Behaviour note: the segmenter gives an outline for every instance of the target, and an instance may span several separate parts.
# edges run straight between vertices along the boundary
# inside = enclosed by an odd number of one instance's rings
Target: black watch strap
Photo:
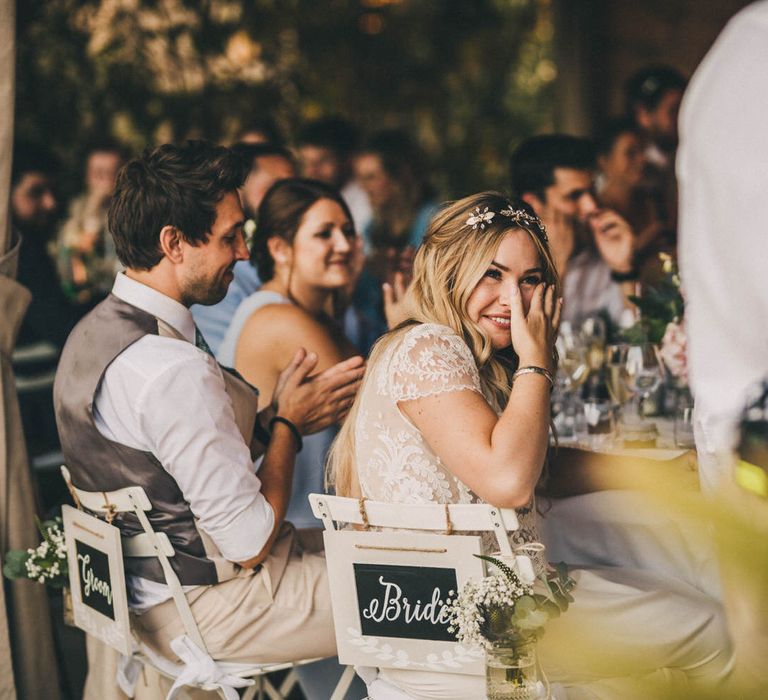
[[[633,267],[632,269],[624,273],[622,273],[612,270],[610,274],[612,280],[618,283],[626,282],[631,281],[636,281],[639,276],[638,270]]]

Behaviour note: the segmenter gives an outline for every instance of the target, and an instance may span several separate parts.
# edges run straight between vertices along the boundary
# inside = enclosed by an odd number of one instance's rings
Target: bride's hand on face
[[[556,300],[554,287],[541,283],[535,289],[526,315],[520,290],[517,284],[512,284],[509,291],[510,319],[510,330],[512,345],[519,359],[519,366],[539,366],[553,371],[553,349],[561,314],[562,298]]]

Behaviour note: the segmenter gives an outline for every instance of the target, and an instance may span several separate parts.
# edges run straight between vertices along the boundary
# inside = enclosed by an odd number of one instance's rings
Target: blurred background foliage
[[[351,119],[366,133],[389,126],[409,129],[423,148],[433,168],[433,181],[443,196],[458,196],[487,187],[507,187],[507,155],[521,138],[552,127],[553,83],[557,73],[552,57],[553,26],[551,0],[161,0],[28,0],[18,3],[18,37],[16,131],[19,137],[48,144],[63,161],[62,190],[79,181],[85,149],[94,141],[113,137],[134,152],[150,144],[194,137],[229,142],[250,125],[268,117],[274,120],[289,141],[304,120],[335,113]]]

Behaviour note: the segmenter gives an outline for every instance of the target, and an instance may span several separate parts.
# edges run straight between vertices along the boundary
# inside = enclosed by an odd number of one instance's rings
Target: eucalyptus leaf
[[[4,558],[3,573],[8,579],[17,579],[28,578],[26,563],[30,556],[28,552],[24,550],[11,550],[6,553]]]

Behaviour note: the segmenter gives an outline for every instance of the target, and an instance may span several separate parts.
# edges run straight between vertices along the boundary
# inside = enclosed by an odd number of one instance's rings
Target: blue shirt
[[[230,285],[225,298],[220,302],[212,306],[196,305],[191,306],[192,315],[197,326],[214,354],[218,353],[219,348],[235,313],[243,300],[255,292],[261,285],[256,268],[248,261],[238,261],[233,268],[234,278]]]

